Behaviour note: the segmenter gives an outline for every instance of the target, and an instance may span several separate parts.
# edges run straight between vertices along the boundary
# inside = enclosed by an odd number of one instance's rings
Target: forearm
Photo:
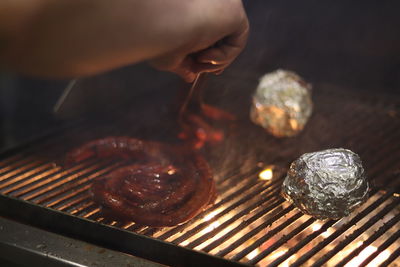
[[[133,63],[152,58],[187,44],[187,40],[183,40],[182,35],[193,41],[191,32],[195,32],[185,16],[194,16],[189,3],[193,1],[171,0],[115,0],[111,2],[106,0],[5,0],[14,2],[11,14],[0,21],[3,29],[0,33],[4,38],[3,51],[0,51],[1,60],[12,67],[23,71],[34,70],[32,74],[56,76],[71,76],[85,74],[90,74],[118,66]],[[0,8],[4,13],[3,3],[0,3]]]

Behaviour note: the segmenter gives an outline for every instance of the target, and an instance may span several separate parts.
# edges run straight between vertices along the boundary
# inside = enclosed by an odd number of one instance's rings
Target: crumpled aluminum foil
[[[289,137],[298,134],[305,126],[312,112],[313,106],[311,96],[311,85],[308,84],[293,72],[282,70],[277,70],[262,77],[258,86],[253,96],[253,101],[250,113],[251,120],[256,124],[261,126],[276,137]]]
[[[368,197],[369,185],[365,175],[361,160],[357,154],[349,150],[340,148],[304,154],[292,163],[282,186],[282,193],[285,198],[293,203],[302,211],[318,219],[338,219],[347,216],[356,208],[366,201]]]

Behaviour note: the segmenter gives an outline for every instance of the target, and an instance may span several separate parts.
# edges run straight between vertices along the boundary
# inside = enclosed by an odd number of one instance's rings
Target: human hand
[[[18,1],[0,1],[0,40],[4,41],[0,49],[0,60],[3,66],[30,75],[55,78],[76,77],[95,74],[115,68],[148,60],[158,69],[175,72],[190,82],[198,72],[220,72],[233,61],[243,48],[246,42],[248,31],[248,21],[240,0],[167,0],[74,0],[60,0],[56,1],[46,0],[22,0]]]
[[[241,1],[239,0],[196,0],[189,10],[192,14],[186,14],[188,27],[192,29],[190,33],[182,31],[181,34],[188,34],[188,36],[176,36],[176,38],[182,38],[187,40],[185,44],[152,60],[151,63],[157,69],[176,73],[188,82],[192,82],[198,73],[203,72],[210,72],[220,74],[227,66],[231,64],[244,48],[247,41],[249,30],[249,23]]]

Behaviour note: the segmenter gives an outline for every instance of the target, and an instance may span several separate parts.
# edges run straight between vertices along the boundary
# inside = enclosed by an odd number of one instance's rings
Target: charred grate
[[[111,124],[95,122],[70,129],[61,135],[46,139],[4,157],[0,162],[0,194],[28,201],[36,205],[46,207],[72,215],[115,227],[223,258],[229,261],[261,266],[379,266],[386,266],[394,262],[400,254],[400,159],[400,105],[392,99],[377,96],[356,98],[346,91],[323,88],[315,94],[316,111],[302,136],[289,140],[278,140],[266,135],[263,131],[245,121],[234,136],[227,136],[226,145],[205,154],[214,168],[219,195],[214,206],[183,225],[169,228],[152,228],[138,225],[133,222],[125,223],[110,220],[103,217],[97,204],[92,201],[88,193],[91,181],[125,164],[125,162],[117,161],[89,159],[71,168],[65,168],[58,163],[68,149],[94,137],[93,132],[101,136],[121,134],[127,135],[123,126],[133,117],[128,115]],[[303,214],[281,198],[280,187],[289,162],[304,152],[338,146],[347,147],[359,153],[363,159],[374,186],[368,201],[349,217],[341,220],[318,221]],[[152,130],[128,129],[132,135],[150,136]],[[270,169],[273,176],[261,179],[259,173],[264,169]]]

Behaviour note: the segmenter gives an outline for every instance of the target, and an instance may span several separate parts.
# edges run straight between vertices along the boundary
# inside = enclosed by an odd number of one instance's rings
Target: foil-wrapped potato
[[[356,208],[366,201],[368,197],[369,185],[359,156],[355,153],[349,150],[341,148],[337,148],[304,154],[292,163],[282,186],[282,193],[285,198],[293,203],[302,211],[318,219],[338,219],[347,216]]]
[[[258,86],[253,96],[253,100],[250,112],[251,120],[256,124],[261,126],[273,135],[277,137],[290,137],[299,133],[305,126],[312,112],[311,85],[307,84],[303,79],[293,72],[282,70],[277,70],[262,77]]]

